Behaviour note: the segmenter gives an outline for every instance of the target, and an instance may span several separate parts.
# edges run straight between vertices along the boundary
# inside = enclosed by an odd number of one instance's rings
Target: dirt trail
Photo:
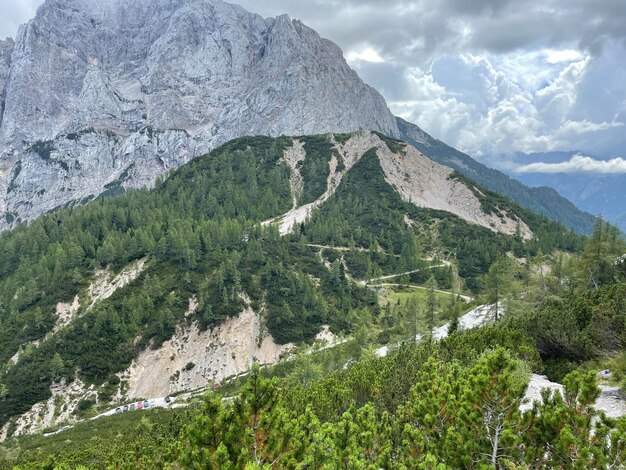
[[[433,265],[409,271],[387,275],[365,281],[360,281],[362,285],[368,285],[374,282],[381,280],[385,280],[394,278],[422,271],[427,269],[431,269],[441,267],[446,267],[450,266],[450,262],[442,262],[442,264],[437,265]]]
[[[306,246],[314,248],[323,249],[345,252],[353,251],[364,252],[369,252],[369,250],[365,248],[359,247],[349,248],[351,247],[343,247],[339,246],[325,245],[309,243],[310,244],[306,244]]]
[[[380,284],[368,285],[368,287],[373,288],[381,286],[382,287],[406,287],[418,289],[423,290],[428,290],[428,288],[423,286],[409,284],[387,283],[382,283]],[[474,298],[470,296],[460,294],[456,294],[452,292],[441,290],[435,289],[435,292],[443,294],[452,295],[458,295],[458,297],[468,302],[474,301]]]

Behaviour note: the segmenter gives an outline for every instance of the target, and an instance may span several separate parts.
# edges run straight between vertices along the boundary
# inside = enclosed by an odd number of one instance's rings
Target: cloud
[[[382,93],[395,113],[419,125],[436,137],[475,156],[495,158],[516,152],[537,152],[574,149],[604,158],[626,153],[626,32],[626,0],[527,0],[319,0],[298,3],[291,0],[230,0],[266,17],[286,13],[303,21],[342,48],[348,61],[364,80]],[[39,0],[0,0],[0,34],[14,35],[17,25],[33,15]]]
[[[44,1],[40,0],[0,0],[0,10],[2,13],[0,16],[0,39],[7,37],[15,37],[19,25],[25,23],[34,16],[37,8]]]
[[[544,51],[546,57],[546,61],[551,64],[558,64],[564,62],[571,62],[580,60],[582,57],[581,51],[570,49],[565,49],[563,50],[548,50]]]
[[[603,157],[623,153],[626,146],[626,136],[623,128],[626,121],[626,90],[625,77],[619,71],[624,69],[625,51],[615,46],[612,57],[593,57],[587,54],[562,53],[559,64],[548,64],[548,58],[555,55],[553,50],[540,50],[517,55],[523,65],[515,68],[513,57],[465,54],[456,56],[441,56],[426,73],[417,67],[404,72],[416,86],[402,88],[404,94],[390,101],[391,109],[406,119],[414,121],[438,138],[472,155],[485,158],[521,152],[536,152],[577,149]],[[533,79],[536,70],[542,70],[541,78]],[[611,66],[616,72],[608,73]]]
[[[515,168],[514,171],[518,173],[588,173],[611,174],[619,174],[626,173],[626,160],[620,157],[607,160],[597,160],[591,157],[578,154],[573,156],[569,160],[558,163],[553,163],[537,162]]]
[[[346,59],[349,63],[353,63],[359,61],[369,62],[374,63],[381,63],[386,62],[379,54],[376,50],[371,47],[365,47],[358,50],[348,51],[345,55]]]
[[[567,121],[563,123],[559,130],[560,132],[565,133],[583,134],[584,133],[597,132],[619,127],[623,127],[625,123],[619,122],[603,122],[599,123],[591,122],[587,120],[581,121]]]
[[[312,0],[308,2],[241,0],[244,7],[268,16],[285,11],[301,19],[343,48],[350,63],[365,81],[381,91],[395,113],[415,122],[436,137],[475,156],[495,156],[519,151],[530,152],[577,149],[602,157],[623,154],[626,148],[626,51],[626,3],[622,0],[531,0],[524,2],[509,0],[342,0]]]
[[[626,40],[626,8],[624,0],[605,0],[598,2],[587,0],[531,0],[522,2],[510,0],[351,0],[311,0],[307,2],[294,2],[290,0],[238,0],[245,8],[268,16],[286,12],[304,21],[327,37],[335,41],[345,50],[352,50],[361,43],[373,44],[383,57],[400,61],[411,60],[411,66],[419,66],[425,69],[442,54],[475,53],[507,54],[528,50],[545,49],[583,51],[599,55],[609,42],[622,42]],[[550,61],[560,61],[562,52],[550,57]]]

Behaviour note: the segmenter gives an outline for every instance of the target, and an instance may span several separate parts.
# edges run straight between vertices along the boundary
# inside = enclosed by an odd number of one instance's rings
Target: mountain
[[[561,223],[581,233],[590,234],[593,228],[594,216],[584,211],[589,209],[581,205],[582,210],[572,203],[575,199],[568,200],[568,194],[560,193],[554,190],[552,185],[548,184],[531,185],[539,187],[528,187],[521,183],[529,181],[519,174],[512,175],[523,181],[511,177],[500,171],[488,167],[459,151],[434,138],[415,125],[397,117],[398,125],[402,138],[413,145],[430,158],[444,165],[449,166],[476,183],[490,190],[507,197],[524,207],[533,210]]]
[[[16,40],[0,41],[0,231],[59,207],[70,206],[135,187],[151,186],[156,178],[235,137],[247,135],[292,135],[371,130],[411,142],[432,159],[450,166],[469,179],[581,232],[590,232],[591,218],[547,188],[529,189],[497,171],[489,169],[464,154],[429,136],[416,126],[394,117],[380,94],[366,84],[348,66],[339,48],[301,23],[284,16],[266,19],[219,0],[170,0],[146,1],[47,0],[39,9],[35,18],[20,28]]]
[[[0,123],[2,120],[3,113],[4,111],[5,95],[6,86],[9,79],[11,57],[14,47],[14,41],[9,38],[0,42]]]
[[[1,227],[38,216],[58,206],[90,200],[104,192],[153,184],[156,177],[235,137],[246,135],[289,135],[374,129],[398,137],[397,126],[382,97],[348,67],[339,48],[301,23],[284,16],[266,19],[219,0],[161,0],[150,2],[139,0],[47,0],[30,22],[20,28],[14,46],[11,40],[3,42],[0,52],[0,93],[4,110],[0,117],[0,201]]]
[[[236,139],[181,167],[152,190],[141,189],[53,212],[0,235],[0,362],[5,369],[0,380],[0,423],[3,435],[28,432],[75,418],[82,409],[139,397],[155,397],[194,388],[246,371],[254,360],[272,364],[297,346],[331,334],[355,332],[364,318],[381,315],[376,289],[366,287],[372,280],[398,278],[407,283],[424,284],[432,274],[441,289],[461,288],[468,293],[479,290],[481,277],[498,257],[580,250],[581,238],[562,226],[523,209],[467,181],[450,168],[437,164],[409,145],[373,132],[296,137],[247,137]]]
[[[582,209],[593,214],[600,215],[619,226],[621,230],[626,232],[626,194],[623,190],[626,186],[626,174],[618,174],[565,173],[565,172],[556,173],[522,172],[510,171],[511,175],[530,187],[543,186],[552,188]],[[581,152],[546,152],[548,153],[517,154],[513,162],[520,166],[538,162],[553,163],[561,163],[569,160]],[[599,158],[593,157],[596,161]]]

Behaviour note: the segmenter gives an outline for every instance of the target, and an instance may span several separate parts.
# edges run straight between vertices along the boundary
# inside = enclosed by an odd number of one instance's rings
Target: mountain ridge
[[[298,21],[285,16],[267,19],[225,2],[208,0],[145,3],[139,0],[99,4],[83,0],[49,0],[40,7],[35,18],[20,28],[13,51],[0,130],[3,170],[0,176],[0,209],[5,215],[0,224],[10,226],[19,220],[29,220],[60,205],[91,199],[115,185],[121,188],[151,185],[157,176],[233,138],[245,135],[296,135],[348,131],[373,128],[398,137],[397,126],[381,95],[363,82],[346,63],[338,47]]]
[[[346,62],[340,48],[300,22],[285,15],[265,19],[238,6],[216,0],[142,2],[137,0],[100,3],[89,0],[46,0],[33,19],[21,27],[15,40],[0,42],[0,231],[59,207],[83,203],[104,194],[152,185],[156,178],[231,139],[245,135],[301,135],[372,129],[416,144],[424,154],[486,187],[582,232],[590,232],[591,218],[547,190],[531,190],[436,140],[417,127],[393,116],[381,95],[359,78]]]
[[[376,288],[370,289],[366,281],[391,275],[419,284],[436,275],[441,289],[452,289],[454,281],[472,293],[480,289],[480,278],[497,257],[511,253],[518,257],[556,250],[577,251],[582,240],[565,228],[489,194],[403,143],[369,131],[351,134],[286,137],[244,137],[232,141],[178,169],[153,189],[140,189],[91,202],[83,206],[55,211],[0,236],[0,361],[8,366],[0,384],[8,393],[0,403],[0,421],[5,430],[18,425],[14,418],[25,413],[36,426],[43,406],[54,416],[53,395],[78,378],[83,384],[81,398],[65,404],[72,409],[91,396],[102,404],[122,395],[131,378],[134,391],[143,369],[129,373],[133,360],[146,350],[162,350],[159,356],[146,351],[142,364],[160,356],[161,371],[171,371],[153,384],[179,392],[194,380],[222,379],[227,373],[241,373],[257,353],[276,361],[280,345],[311,342],[326,324],[336,333],[354,331],[361,315],[379,315]],[[198,334],[242,316],[245,321],[228,323],[259,335],[255,338],[239,338],[235,359],[216,334]],[[323,200],[281,236],[278,222],[265,224],[298,207]],[[295,165],[287,163],[300,148],[305,152]],[[179,340],[193,332],[195,344]],[[211,357],[193,360],[198,350]],[[455,204],[451,213],[441,204]],[[267,341],[266,349],[253,348]]]
[[[439,163],[453,168],[466,177],[489,190],[507,197],[524,207],[545,215],[579,232],[587,234],[591,233],[593,226],[594,216],[580,209],[554,189],[545,185],[537,187],[528,187],[518,180],[498,170],[490,168],[474,159],[468,155],[434,138],[417,126],[400,118],[396,118],[403,139],[414,145],[423,153]]]

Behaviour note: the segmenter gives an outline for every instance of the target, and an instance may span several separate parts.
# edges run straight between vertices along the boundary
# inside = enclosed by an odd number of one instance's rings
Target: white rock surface
[[[469,187],[466,183],[453,177],[454,171],[450,168],[439,164],[425,156],[414,147],[407,145],[402,153],[394,153],[382,142],[377,145],[378,155],[386,175],[387,182],[406,200],[417,206],[444,211],[454,214],[467,221],[487,228],[495,232],[514,235],[518,230],[523,239],[532,239],[532,232],[526,224],[515,216],[503,212],[493,213],[487,213],[482,209],[480,200],[475,193],[477,189]]]
[[[524,239],[531,239],[533,234],[527,224],[513,215],[500,210],[499,215],[486,213],[482,208],[480,200],[476,194],[477,189],[470,187],[465,182],[452,178],[453,170],[431,160],[409,144],[398,152],[392,151],[384,141],[374,132],[357,132],[344,145],[334,141],[334,152],[329,164],[329,173],[326,185],[326,190],[316,201],[298,206],[298,196],[301,189],[302,181],[296,164],[306,158],[306,153],[301,142],[294,138],[293,144],[285,152],[283,159],[292,170],[291,184],[293,203],[291,210],[281,216],[265,221],[264,224],[277,223],[281,236],[290,233],[294,226],[307,220],[315,209],[320,206],[331,197],[339,186],[344,175],[372,148],[376,151],[387,181],[400,195],[403,199],[417,206],[451,213],[470,223],[479,225],[498,233],[512,235],[519,232]],[[336,154],[340,155],[344,163],[344,170],[338,171],[338,160]]]
[[[55,308],[55,313],[57,317],[52,333],[55,334],[63,328],[70,324],[76,316],[80,308],[80,299],[77,294],[74,299],[71,303],[58,302]]]
[[[339,48],[301,23],[286,16],[266,19],[219,0],[106,0],[47,0],[39,9],[35,18],[20,28],[16,40],[0,41],[0,111],[0,164],[0,230],[18,221],[31,219],[58,206],[87,200],[108,190],[149,185],[161,174],[235,137],[246,135],[296,135],[374,129],[399,137],[398,126],[381,95],[361,81],[345,61]],[[34,143],[51,141],[49,153],[29,150]]]
[[[9,78],[11,58],[14,47],[14,41],[8,37],[6,40],[0,40],[0,121],[1,123],[4,108],[5,96],[5,89]]]
[[[144,271],[147,266],[148,258],[142,258],[129,265],[116,275],[112,276],[111,272],[107,269],[97,270],[95,273],[94,280],[88,288],[88,295],[91,300],[90,308],[100,301],[109,298],[119,289],[124,287],[139,277],[140,274]]]
[[[599,387],[601,391],[601,394],[598,398],[595,403],[596,408],[605,412],[606,415],[611,418],[617,418],[626,415],[626,402],[620,387],[600,384]]]
[[[618,418],[626,415],[626,401],[624,400],[619,387],[600,384],[599,387],[601,391],[600,395],[594,405],[596,409],[603,412],[610,418]],[[521,405],[520,410],[524,411],[532,409],[533,401],[542,401],[541,392],[544,389],[549,389],[554,392],[563,393],[563,385],[550,381],[547,377],[536,374],[531,374],[527,388]],[[459,323],[460,329],[465,330],[482,326],[493,321],[492,314],[494,305],[482,305],[472,310],[459,318]],[[447,338],[448,323],[443,326],[434,330],[433,335],[436,339]],[[391,349],[386,345],[379,348],[374,352],[377,357],[386,357]]]
[[[626,415],[626,402],[620,398],[620,394],[619,387],[603,385],[599,385],[601,393],[594,405],[597,410],[602,411],[609,417],[616,418]],[[534,401],[541,401],[541,390],[548,389],[563,394],[563,385],[550,381],[547,377],[536,374],[532,374],[524,397],[525,401],[520,408],[522,411],[531,409]]]
[[[148,349],[142,352],[130,367],[127,377],[129,388],[127,394],[128,398],[154,398],[168,395],[179,391],[205,387],[214,381],[219,382],[225,378],[239,374],[248,370],[255,361],[261,364],[274,364],[294,346],[290,344],[284,345],[277,345],[271,335],[262,331],[260,315],[247,307],[239,316],[228,320],[215,329],[202,332],[195,325],[188,329],[179,327],[174,337],[156,350]],[[186,366],[191,363],[195,365],[187,371]]]
[[[493,322],[493,314],[494,304],[487,304],[476,307],[465,314],[459,317],[459,330],[466,330],[483,326]],[[442,339],[448,336],[449,323],[446,324],[433,330],[433,339]],[[375,350],[374,353],[377,357],[386,357],[392,349],[398,346],[399,343],[394,345],[385,345]],[[416,337],[416,341],[420,341],[424,338],[419,333]]]
[[[481,327],[494,321],[494,310],[495,304],[487,304],[476,307],[465,314],[459,317],[459,330],[466,330]],[[447,323],[433,330],[433,339],[441,339],[448,336],[449,323]]]
[[[94,386],[87,387],[79,378],[68,384],[64,382],[52,385],[50,389],[53,395],[46,401],[40,402],[32,406],[30,410],[15,419],[15,429],[12,436],[19,436],[42,431],[47,428],[61,424],[75,419],[74,413],[77,409],[80,401],[87,396],[91,396],[95,397]],[[8,430],[12,422],[8,422],[0,431],[0,443],[6,439]]]

